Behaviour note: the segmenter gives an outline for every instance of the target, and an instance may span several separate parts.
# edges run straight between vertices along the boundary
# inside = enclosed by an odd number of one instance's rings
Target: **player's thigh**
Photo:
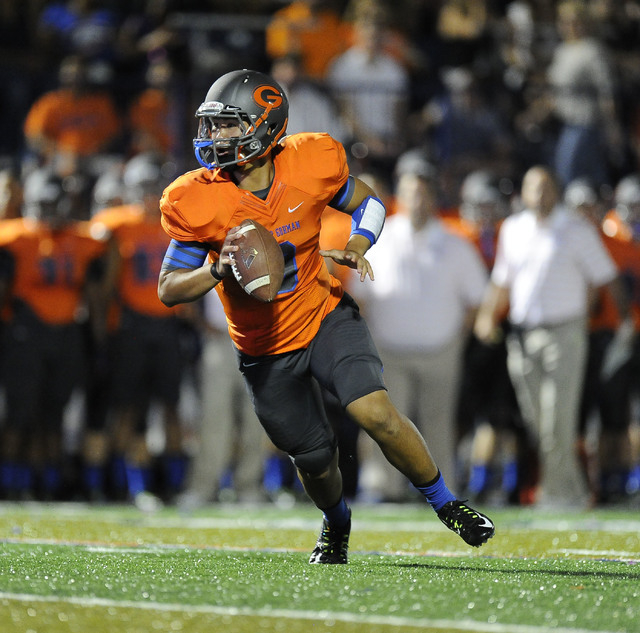
[[[255,411],[264,429],[275,446],[291,455],[306,453],[316,450],[326,450],[335,447],[335,437],[326,416],[322,403],[318,386],[314,382],[307,368],[307,349],[292,353],[273,357],[262,357],[258,358],[241,355],[240,367],[248,386]]]
[[[310,367],[313,374],[322,385],[337,397],[343,407],[360,398],[376,391],[386,389],[382,374],[382,363],[376,347],[365,321],[360,314],[357,305],[350,296],[345,295],[338,306],[325,319],[309,350],[310,354]]]

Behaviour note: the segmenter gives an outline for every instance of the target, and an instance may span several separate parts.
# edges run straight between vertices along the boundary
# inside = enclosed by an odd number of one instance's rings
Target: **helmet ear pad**
[[[207,93],[205,100],[197,110],[196,116],[200,121],[198,135],[194,140],[195,156],[201,164],[210,169],[244,164],[265,157],[285,134],[288,120],[288,100],[282,88],[268,75],[255,71],[244,70],[227,73],[214,82]],[[230,139],[213,139],[209,129],[201,121],[202,117],[219,118],[235,118],[241,126],[243,133],[241,137]]]

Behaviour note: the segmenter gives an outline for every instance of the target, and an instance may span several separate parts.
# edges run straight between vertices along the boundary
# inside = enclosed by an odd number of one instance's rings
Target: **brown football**
[[[278,243],[271,233],[259,223],[250,219],[246,219],[240,224],[242,235],[235,243],[240,249],[234,253],[232,271],[239,284],[249,295],[263,302],[270,302],[275,298],[282,284],[284,273],[284,259],[282,251]]]

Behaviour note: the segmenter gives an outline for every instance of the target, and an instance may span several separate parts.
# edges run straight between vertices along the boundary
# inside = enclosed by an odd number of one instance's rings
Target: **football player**
[[[196,300],[215,287],[224,306],[239,365],[250,391],[258,417],[273,443],[291,456],[307,494],[324,514],[321,532],[309,563],[346,564],[352,512],[345,502],[334,433],[317,396],[314,380],[336,396],[350,417],[378,443],[388,460],[422,492],[445,525],[473,546],[480,546],[493,536],[495,529],[490,519],[457,500],[448,489],[424,441],[411,421],[394,407],[385,388],[379,356],[357,305],[328,271],[323,256],[357,271],[361,281],[374,276],[365,254],[382,232],[386,209],[370,187],[350,174],[342,145],[325,133],[303,133],[285,137],[289,103],[280,86],[269,76],[248,69],[227,73],[214,82],[196,113],[199,126],[194,142],[195,154],[203,168],[181,176],[165,190],[161,202],[163,225],[171,239],[159,279],[158,294],[166,306]],[[264,304],[244,293],[231,272],[239,224],[250,217],[271,230],[285,256],[285,278],[275,301]],[[345,247],[321,251],[319,244],[321,215],[328,204],[352,217],[352,232]]]
[[[34,495],[45,500],[53,500],[68,492],[63,489],[64,458],[63,431],[64,413],[74,391],[82,388],[87,359],[85,325],[95,337],[99,336],[101,280],[106,243],[92,236],[87,223],[77,220],[87,213],[89,201],[89,181],[79,172],[63,177],[46,167],[34,171],[25,185],[25,217],[5,221],[0,228],[0,304],[10,306],[9,315],[3,334],[2,368],[7,407],[7,423],[2,440],[0,484],[8,498],[23,499]],[[89,308],[87,321],[79,321],[78,316]]]

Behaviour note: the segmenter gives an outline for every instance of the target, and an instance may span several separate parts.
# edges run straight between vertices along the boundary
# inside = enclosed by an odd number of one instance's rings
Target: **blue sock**
[[[15,484],[17,472],[17,465],[12,462],[3,462],[0,466],[0,487],[6,492],[15,489]]]
[[[34,481],[34,469],[30,466],[26,464],[18,464],[14,484],[14,490],[21,492],[26,492],[32,490]]]
[[[133,497],[140,493],[145,491],[146,488],[145,483],[145,473],[142,467],[127,463],[126,467],[127,485],[129,494]]]
[[[438,470],[438,475],[430,482],[424,485],[415,485],[416,489],[420,491],[435,511],[439,511],[445,504],[456,499],[447,487],[441,474]]]
[[[337,504],[330,508],[323,510],[324,517],[329,525],[337,527],[344,527],[349,521],[351,516],[351,512],[343,496],[341,496],[340,500]]]
[[[112,468],[112,474],[114,487],[119,491],[124,491],[127,487],[127,479],[125,459],[122,455],[117,455],[113,457]]]
[[[221,489],[233,489],[234,481],[233,471],[231,468],[227,468],[220,476],[219,487]]]
[[[502,490],[505,492],[510,494],[516,490],[518,483],[518,464],[516,459],[507,461],[503,464],[502,475]]]
[[[59,466],[53,464],[49,464],[44,467],[42,474],[42,482],[45,492],[55,494],[61,486],[61,472]]]
[[[631,470],[631,472],[629,473],[626,485],[626,492],[629,494],[633,494],[640,490],[640,465],[635,465]]]
[[[264,469],[263,485],[266,491],[272,493],[280,491],[286,484],[286,471],[288,467],[288,458],[284,458],[279,455],[272,455],[266,459]]]
[[[102,491],[104,487],[104,470],[103,466],[87,464],[84,469],[84,476],[83,476],[86,488],[90,491]]]
[[[174,491],[181,490],[183,486],[187,467],[187,460],[185,456],[180,454],[169,454],[164,457],[164,463],[166,479],[169,489]]]
[[[470,475],[468,486],[469,492],[471,494],[477,495],[483,492],[487,488],[489,480],[489,470],[487,466],[483,464],[475,464],[477,465],[472,465]]]

